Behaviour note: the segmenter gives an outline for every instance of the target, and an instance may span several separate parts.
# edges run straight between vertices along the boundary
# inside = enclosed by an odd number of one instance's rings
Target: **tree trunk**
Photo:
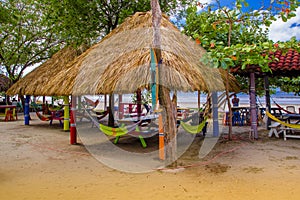
[[[115,95],[111,94],[109,96],[109,113],[108,126],[113,127],[114,127],[114,114],[113,116],[114,110],[114,96]]]
[[[266,111],[271,112],[271,106],[270,97],[269,84],[269,80],[267,75],[265,75],[264,78],[264,85],[265,93],[266,107]],[[269,131],[270,130],[269,126],[271,125],[271,120],[268,116],[267,120],[266,127]]]
[[[166,158],[166,162],[169,163],[173,163],[173,167],[177,166],[176,160],[177,158],[177,154],[176,156],[177,150],[177,139],[176,118],[176,108],[173,104],[170,97],[170,90],[164,86],[160,85],[159,91],[160,91],[159,97],[163,111],[162,116],[163,114],[164,130],[165,137],[165,141],[166,147],[165,145]]]
[[[229,92],[229,68],[226,72],[226,97],[228,105],[229,112],[228,121],[229,125],[228,130],[228,140],[232,140],[232,112],[230,99]]]
[[[175,109],[171,101],[169,88],[164,87],[161,81],[160,67],[164,67],[161,64],[161,40],[160,27],[162,16],[160,6],[158,0],[151,0],[152,17],[153,35],[153,39],[152,44],[154,48],[159,66],[158,65],[159,96],[159,100],[162,106],[162,111],[164,127],[165,138],[165,142],[166,146],[165,147],[166,159],[167,163],[173,163],[177,158],[176,154],[177,152],[177,142],[176,137],[177,133],[176,126],[176,116],[174,111]],[[176,161],[175,164],[176,166]]]
[[[255,84],[255,76],[254,72],[251,72],[250,75],[250,101],[251,125],[251,132],[253,135],[254,139],[258,139],[257,119],[256,101]]]

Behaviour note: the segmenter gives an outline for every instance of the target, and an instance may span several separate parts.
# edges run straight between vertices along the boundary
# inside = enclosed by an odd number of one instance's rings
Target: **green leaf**
[[[287,18],[285,17],[284,13],[281,13],[281,17],[283,22],[287,22]]]
[[[227,69],[227,65],[222,59],[221,61],[221,66],[223,69]]]

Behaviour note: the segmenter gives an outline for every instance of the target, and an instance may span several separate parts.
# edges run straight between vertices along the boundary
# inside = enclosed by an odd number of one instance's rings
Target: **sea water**
[[[277,91],[276,94],[272,94],[271,97],[271,104],[275,104],[275,102],[280,105],[296,105],[300,106],[300,96],[295,96],[294,93],[288,93],[280,91]],[[177,92],[177,101],[179,105],[182,104],[194,105],[194,107],[197,107],[198,101],[198,92]],[[238,93],[237,96],[240,100],[240,105],[249,105],[249,95],[245,93]],[[132,103],[133,101],[133,94],[125,94],[123,95],[122,96],[122,102],[125,103]],[[260,97],[258,95],[256,98],[257,104],[261,106],[265,106],[265,96]],[[200,98],[200,102],[201,104],[205,104],[207,100],[207,95],[202,93],[201,92]],[[102,96],[90,96],[91,99],[96,100],[98,99],[100,102],[104,101],[104,97]],[[118,103],[119,99],[118,95],[115,95],[114,100],[115,100],[115,104]],[[219,92],[218,95],[219,96],[223,93]]]

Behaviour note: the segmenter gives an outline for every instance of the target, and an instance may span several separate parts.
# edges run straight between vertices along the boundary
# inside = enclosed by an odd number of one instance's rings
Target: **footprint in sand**
[[[256,173],[263,172],[263,170],[264,168],[253,167],[251,166],[249,167],[243,168],[243,172],[244,171],[248,173]]]

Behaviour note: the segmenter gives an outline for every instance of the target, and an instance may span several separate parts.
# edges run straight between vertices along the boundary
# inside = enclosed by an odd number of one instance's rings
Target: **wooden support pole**
[[[107,108],[107,95],[105,93],[104,98],[104,108],[103,108],[106,112]]]
[[[211,94],[212,100],[212,106],[213,122],[213,135],[214,137],[218,137],[219,135],[219,130],[218,113],[218,97],[217,92],[212,92],[212,96]]]
[[[76,121],[76,98],[77,97],[73,96],[71,98],[71,107],[70,124],[70,144],[77,144],[77,138]]]
[[[30,96],[28,95],[27,94],[25,100],[24,115],[24,123],[25,125],[29,125],[29,118],[30,120],[29,112],[29,108]]]
[[[136,93],[137,101],[137,116],[139,121],[141,116],[142,110],[141,106],[142,104],[141,91],[139,88]]]
[[[271,113],[271,108],[270,95],[269,84],[269,80],[267,75],[265,75],[264,78],[264,82],[265,96],[266,106],[266,110]],[[267,120],[268,119],[266,124],[266,128],[269,130],[270,130],[269,126],[271,125],[271,120],[268,116]]]
[[[253,71],[251,74],[250,72],[250,104],[251,128],[251,134],[253,134],[254,139],[258,139],[257,119],[256,99],[255,84],[255,75]]]
[[[161,160],[165,160],[165,146],[164,142],[165,140],[164,136],[163,121],[162,114],[160,113],[158,118],[159,126],[159,159]]]
[[[108,118],[109,116],[108,122],[108,126],[113,127],[114,127],[114,94],[110,94],[109,97],[109,114]]]
[[[68,96],[64,96],[64,125],[63,129],[64,131],[68,131],[70,130],[69,121],[69,117],[70,113],[68,112],[70,112],[69,105],[69,98]]]
[[[201,91],[198,90],[198,113],[200,111],[201,105],[201,97],[200,94],[201,96]]]
[[[119,114],[119,119],[122,119],[124,115],[124,106],[122,98],[122,94],[119,94],[118,110]]]

